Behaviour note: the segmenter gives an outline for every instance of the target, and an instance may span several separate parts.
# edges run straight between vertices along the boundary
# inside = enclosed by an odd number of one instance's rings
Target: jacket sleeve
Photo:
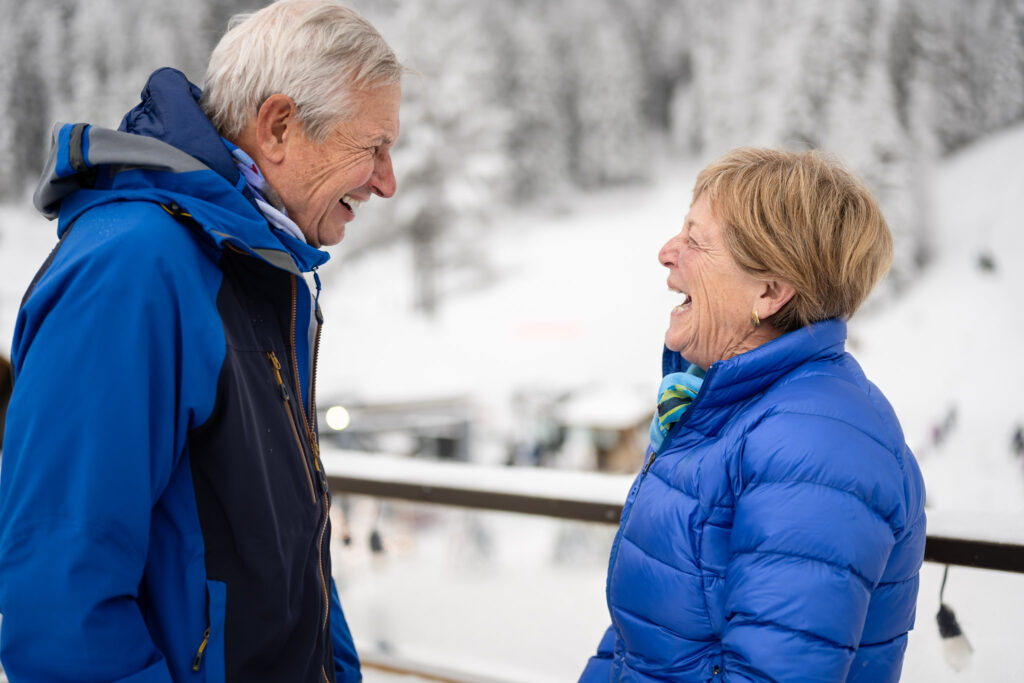
[[[118,681],[171,683],[167,663],[151,638],[137,599],[148,553],[151,510],[169,480],[175,458],[183,446],[185,417],[178,412],[182,358],[181,293],[168,271],[174,264],[149,257],[154,248],[142,234],[116,235],[120,224],[111,223],[108,230],[71,230],[19,313],[14,342],[15,387],[8,415],[0,482],[0,609],[3,613],[2,657],[11,681]]]
[[[331,584],[331,630],[336,676],[337,683],[357,683],[362,680],[360,663],[351,634],[340,603],[335,582],[332,577]]]
[[[609,625],[598,646],[596,655],[590,658],[580,678],[578,683],[607,683],[611,678],[611,670],[614,653],[615,636],[614,627]]]
[[[897,490],[902,490],[902,477],[892,452],[860,429],[839,419],[803,416],[799,420],[783,415],[768,418],[746,438],[739,468],[730,553],[725,579],[725,627],[723,635],[723,681],[845,681],[859,644],[873,590],[881,580],[895,542],[893,525],[902,511]]]

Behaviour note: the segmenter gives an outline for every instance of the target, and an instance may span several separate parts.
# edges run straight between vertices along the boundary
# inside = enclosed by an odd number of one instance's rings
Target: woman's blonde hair
[[[295,102],[306,136],[322,143],[337,122],[351,115],[351,97],[356,90],[398,84],[405,70],[377,30],[357,12],[334,0],[279,0],[255,13],[237,15],[230,20],[229,28],[211,54],[200,105],[222,136],[235,139],[269,96],[279,93],[287,95]]]
[[[792,152],[762,148],[740,148],[732,151],[700,172],[694,188],[693,202],[706,192],[712,212],[723,224],[726,243],[741,268],[757,277],[778,277],[791,283],[797,291],[789,302],[767,320],[777,329],[785,333],[811,323],[835,317],[849,319],[888,270],[892,260],[893,244],[889,228],[870,190],[834,158],[820,151]]]

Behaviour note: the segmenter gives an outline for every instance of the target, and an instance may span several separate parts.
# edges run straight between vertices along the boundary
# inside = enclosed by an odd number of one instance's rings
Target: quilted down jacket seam
[[[751,551],[734,551],[733,556],[744,555],[756,555],[767,556],[790,557],[814,562],[835,568],[841,571],[847,572],[861,581],[869,591],[876,585],[852,567],[809,555],[789,552],[775,551],[749,550]]]
[[[637,542],[625,535],[624,532],[622,539],[641,552],[645,556],[658,563],[680,573],[694,578],[701,579],[704,577],[704,573],[689,571],[675,566],[653,555],[643,548]]]
[[[880,446],[884,450],[893,456],[897,463],[901,463],[901,459],[896,455],[895,451],[882,441],[876,436],[869,433],[860,426],[839,417],[810,412],[793,410],[794,409],[776,409],[765,414],[758,423],[758,426],[768,419],[789,415],[814,418],[832,421],[848,426]],[[747,434],[753,433],[753,429],[750,429]]]
[[[841,644],[809,631],[794,628],[769,620],[742,620],[739,622],[733,621],[733,624],[739,623],[744,626],[749,626],[770,627],[778,630],[796,634],[801,636],[807,639],[822,643],[829,647],[839,650],[843,650],[852,653],[856,652],[857,648]]]
[[[690,640],[694,640],[691,638],[687,638],[681,634],[661,624],[652,621],[648,618],[620,606],[618,608],[622,613],[630,616],[676,638]],[[630,650],[630,656],[643,661],[652,661],[645,659],[641,653]],[[699,642],[713,643],[715,640],[700,640]]]
[[[794,484],[813,486],[830,489],[852,497],[859,502],[892,531],[891,524],[884,514],[855,493],[847,489],[832,485],[810,480],[792,479],[783,479],[781,480],[761,480],[748,484],[745,490],[749,492],[752,488],[767,486],[778,486]]]

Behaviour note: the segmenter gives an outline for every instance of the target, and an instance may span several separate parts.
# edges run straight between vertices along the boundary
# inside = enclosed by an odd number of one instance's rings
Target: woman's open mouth
[[[689,295],[684,292],[680,292],[677,290],[671,290],[674,292],[679,293],[683,295],[683,301],[675,306],[672,310],[673,313],[680,313],[689,308],[691,304],[691,299]]]

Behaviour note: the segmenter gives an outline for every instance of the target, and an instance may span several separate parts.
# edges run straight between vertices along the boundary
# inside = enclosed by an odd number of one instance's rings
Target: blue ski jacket
[[[846,324],[835,318],[796,330],[746,353],[712,364],[691,407],[671,429],[657,455],[651,456],[629,492],[609,561],[606,595],[613,623],[581,676],[581,682],[745,681],[889,683],[899,679],[908,631],[912,628],[925,541],[924,484],[891,406],[845,350]],[[690,363],[666,349],[663,373],[684,371]]]
[[[315,401],[315,347],[322,317],[302,274],[327,261],[327,254],[270,227],[256,208],[225,144],[198,106],[199,90],[178,71],[163,68],[152,75],[137,106],[126,115],[118,132],[82,124],[55,126],[52,153],[35,197],[37,209],[58,221],[59,242],[31,284],[19,311],[13,343],[14,389],[8,415],[0,484],[0,612],[4,614],[0,655],[12,683],[221,681],[268,682],[359,681],[359,664],[331,577],[329,495],[318,452]]]

